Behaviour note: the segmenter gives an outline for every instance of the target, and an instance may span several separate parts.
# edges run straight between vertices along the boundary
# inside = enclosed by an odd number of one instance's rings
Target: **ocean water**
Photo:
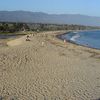
[[[60,38],[63,39],[67,40],[73,43],[77,43],[76,44],[88,47],[98,49],[100,49],[100,30],[96,31],[88,31],[74,32],[70,32],[66,34],[61,35]]]
[[[24,35],[22,34],[0,34],[0,39],[5,39],[14,38]]]

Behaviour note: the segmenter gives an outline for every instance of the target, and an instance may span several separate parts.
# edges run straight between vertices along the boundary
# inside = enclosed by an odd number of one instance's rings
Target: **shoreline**
[[[3,40],[4,44],[4,47],[8,46],[14,46],[22,44],[24,42],[25,42],[26,39],[26,35],[22,35],[24,36],[14,37],[16,38],[5,39]],[[46,31],[38,33],[36,33],[32,32],[36,35],[36,34],[47,33],[45,34],[50,33],[52,34],[48,35],[52,37],[53,35],[53,39],[54,37],[58,39],[58,43],[60,41],[63,43],[64,42],[62,38],[59,36],[70,33],[71,32],[77,32],[74,30],[65,31],[67,30],[61,30],[63,31]],[[100,51],[100,49],[93,48],[82,45],[77,44],[69,40],[66,40],[67,43],[80,47],[81,47],[91,50],[89,51],[93,50],[96,51]],[[88,31],[86,30],[77,30],[80,31]],[[30,34],[30,38],[31,36],[33,34]],[[14,41],[16,43],[13,45]],[[66,45],[65,43],[64,45]],[[19,41],[19,42],[18,43],[18,41]],[[3,47],[3,46],[2,45],[2,47]]]
[[[100,48],[90,47],[87,45],[87,46],[80,44],[76,43],[73,41],[65,39],[67,43],[68,42],[69,42],[75,45],[84,47],[96,50],[100,50]],[[67,32],[62,34],[56,35],[56,37],[62,40],[63,41],[65,40],[60,37],[63,35],[70,34],[70,32],[77,32],[75,31],[69,31]],[[91,31],[89,30],[83,30],[84,31]],[[78,32],[80,32],[79,30]],[[81,30],[81,31],[82,31],[82,30]]]
[[[3,40],[4,44],[4,47],[11,46],[15,46],[23,44],[23,41],[25,44],[26,40],[25,42],[26,38],[26,35],[22,35],[24,36],[21,36],[9,39],[5,39]],[[65,31],[67,30],[61,30],[63,31],[46,31],[38,33],[34,33],[33,31],[34,35],[38,34],[45,33],[48,35],[48,33],[52,33],[48,36],[51,36],[51,39],[53,35],[53,38],[57,39],[59,43],[60,40],[62,43],[64,42],[62,38],[59,36],[70,33],[71,32],[77,32],[74,30]],[[93,48],[82,45],[77,44],[68,40],[66,40],[67,44],[68,44],[68,43],[76,46],[80,48],[81,47],[85,49],[89,49],[90,51],[93,50],[98,52],[99,50],[100,52],[100,49]],[[77,30],[80,31],[88,31],[86,30]],[[31,36],[33,34],[30,34],[30,38]],[[66,43],[63,44],[66,45]],[[3,47],[2,45],[1,49]],[[32,32],[31,31],[31,33],[32,33]],[[45,35],[44,34],[44,36],[45,36]]]

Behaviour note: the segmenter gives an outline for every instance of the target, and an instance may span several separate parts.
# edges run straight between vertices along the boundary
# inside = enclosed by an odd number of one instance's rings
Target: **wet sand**
[[[21,38],[10,41],[7,43],[7,47],[0,48],[0,98],[4,100],[99,100],[100,96],[100,50],[97,50],[84,47],[69,43],[70,42],[64,42],[60,40],[55,37],[57,34],[61,34],[65,32],[63,31],[59,32],[49,32],[39,33],[33,36],[30,35],[30,40],[32,41],[26,41],[26,36],[21,37]]]

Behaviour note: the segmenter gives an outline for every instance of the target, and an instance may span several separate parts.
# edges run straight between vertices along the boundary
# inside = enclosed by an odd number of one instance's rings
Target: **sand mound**
[[[25,41],[25,37],[27,36],[23,36],[23,37],[13,40],[7,42],[7,45],[10,46],[15,46],[23,44]]]

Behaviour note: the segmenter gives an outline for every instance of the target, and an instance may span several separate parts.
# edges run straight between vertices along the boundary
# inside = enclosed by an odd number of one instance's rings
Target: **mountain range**
[[[41,12],[37,12],[23,11],[0,11],[0,22],[16,22],[31,23],[41,23],[56,24],[75,24],[80,25],[95,26],[100,26],[100,17],[96,17],[84,15],[76,14],[49,14]]]

